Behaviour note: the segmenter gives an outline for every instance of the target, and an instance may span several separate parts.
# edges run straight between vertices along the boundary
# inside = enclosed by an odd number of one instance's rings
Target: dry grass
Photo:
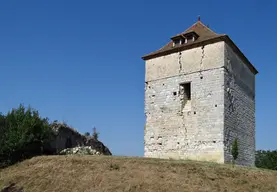
[[[220,165],[209,163],[186,161],[163,160],[142,158],[84,156],[45,156],[41,157],[37,157],[7,168],[0,171],[0,188],[13,182],[18,186],[23,187],[25,191],[36,192],[40,192],[45,191],[52,192],[56,191],[61,192],[67,192],[71,191],[86,192],[90,191],[97,192],[102,192],[109,191],[114,192],[118,191],[123,192],[141,192],[146,191],[150,192],[207,191],[238,191],[242,192],[253,191],[260,191],[264,192],[273,191],[277,191],[277,172],[264,170],[253,168],[237,167],[233,168],[229,165]]]

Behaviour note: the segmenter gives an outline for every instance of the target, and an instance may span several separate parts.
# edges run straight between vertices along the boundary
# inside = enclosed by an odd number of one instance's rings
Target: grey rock
[[[75,153],[80,154],[85,152],[83,151],[87,151],[87,153],[99,153],[99,155],[112,155],[112,154],[108,148],[100,141],[91,136],[86,136],[81,134],[76,130],[64,123],[60,123],[55,121],[55,122],[51,124],[53,131],[52,139],[50,143],[50,146],[45,146],[45,151],[50,154],[54,154]]]

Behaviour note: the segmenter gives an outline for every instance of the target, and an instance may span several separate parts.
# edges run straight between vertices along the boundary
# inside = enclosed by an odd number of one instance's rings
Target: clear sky
[[[66,122],[83,133],[91,130],[95,125],[100,134],[100,138],[111,150],[116,155],[143,156],[144,108],[144,63],[141,56],[160,48],[174,35],[183,31],[197,21],[197,16],[201,14],[201,21],[218,33],[227,33],[259,71],[256,80],[256,116],[257,120],[256,143],[258,149],[277,149],[277,125],[276,72],[277,40],[276,36],[277,24],[277,1],[271,0],[234,0],[230,1],[214,0],[185,1],[177,0],[141,0],[133,1],[127,0],[107,1],[85,0],[13,0],[1,0],[0,5],[0,80],[1,84],[0,105],[0,111],[4,113],[17,106],[21,103],[29,105],[38,110],[42,116]]]

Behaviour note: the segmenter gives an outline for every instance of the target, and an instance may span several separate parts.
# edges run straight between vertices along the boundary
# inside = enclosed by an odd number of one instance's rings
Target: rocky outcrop
[[[112,155],[112,154],[108,148],[101,142],[93,137],[89,136],[86,136],[81,134],[76,130],[67,125],[68,124],[55,122],[51,124],[51,126],[53,130],[53,134],[52,139],[50,143],[50,146],[45,147],[47,153],[52,154],[58,154],[62,151],[66,149],[80,147],[86,147],[84,146],[90,147],[90,149],[94,150],[100,154],[105,155]]]

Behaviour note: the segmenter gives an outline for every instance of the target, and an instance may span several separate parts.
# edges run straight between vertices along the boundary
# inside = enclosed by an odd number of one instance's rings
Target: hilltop
[[[159,159],[118,157],[106,156],[40,156],[25,161],[1,170],[0,171],[0,189],[12,182],[13,182],[19,187],[23,187],[24,191],[38,192],[45,191],[53,192],[54,191],[64,192],[73,191],[91,191],[95,192],[106,191],[122,191],[131,192],[140,191],[156,192],[195,191],[277,191],[277,171],[264,170],[255,168],[239,167],[232,168],[230,165],[222,165],[211,163],[188,161],[163,160]]]

